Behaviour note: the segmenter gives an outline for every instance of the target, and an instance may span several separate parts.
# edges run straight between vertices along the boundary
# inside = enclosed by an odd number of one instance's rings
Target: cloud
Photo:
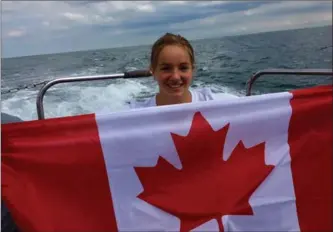
[[[3,1],[2,6],[3,56],[20,56],[33,54],[52,53],[81,50],[104,48],[142,44],[150,44],[158,37],[168,31],[182,34],[190,39],[194,39],[270,31],[332,24],[332,2],[328,1],[323,2],[317,1],[267,1],[263,2],[235,1],[126,1]]]
[[[65,12],[63,15],[67,18],[71,20],[77,20],[82,21],[80,20],[85,19],[85,16],[81,15],[83,14],[78,14],[69,12]]]
[[[17,30],[13,29],[15,30],[11,30],[7,32],[5,36],[10,37],[20,37],[22,36],[27,32],[23,29],[15,29]]]
[[[202,38],[202,35],[209,36],[229,35],[270,31],[288,29],[307,27],[312,26],[329,25],[332,21],[332,9],[331,11],[332,2],[298,2],[281,2],[262,5],[255,8],[243,11],[228,12],[206,17],[173,24],[168,27],[172,30],[179,32],[181,31],[191,37]],[[316,7],[318,8],[314,11],[311,10]]]

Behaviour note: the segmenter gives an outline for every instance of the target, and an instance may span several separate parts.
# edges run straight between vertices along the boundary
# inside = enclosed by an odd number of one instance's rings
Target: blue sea
[[[260,70],[272,68],[295,69],[332,69],[332,26],[322,27],[226,37],[192,41],[197,62],[197,67],[192,88],[210,87],[216,93],[226,92],[240,96],[245,95],[246,82],[252,74]],[[42,86],[37,84],[61,77],[72,77],[86,75],[109,74],[148,68],[151,45],[147,46],[141,46],[72,52],[55,54],[9,58],[2,59],[2,75],[1,84],[2,112],[17,116],[24,120],[37,119],[36,104],[37,93]],[[138,79],[119,79],[104,81],[59,84],[49,89],[44,98],[45,118],[82,114],[95,112],[118,111],[123,110],[131,99],[146,98],[156,93],[158,89],[155,81],[151,77]],[[294,89],[332,83],[332,77],[292,76],[278,76],[264,76],[257,81],[253,89],[253,94],[259,94],[286,91]]]

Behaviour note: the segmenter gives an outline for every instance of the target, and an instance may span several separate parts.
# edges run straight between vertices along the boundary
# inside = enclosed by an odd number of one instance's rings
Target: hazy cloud
[[[158,37],[166,32],[174,32],[182,34],[190,39],[194,39],[269,31],[326,25],[332,24],[332,1],[326,1],[268,1],[264,2],[236,1],[136,1],[51,1],[2,1],[2,55],[7,56],[18,56],[34,54],[64,52],[68,51],[94,49],[142,44],[150,44]]]
[[[25,30],[23,29],[14,29],[9,31],[4,35],[7,37],[20,37],[24,35],[25,34]]]

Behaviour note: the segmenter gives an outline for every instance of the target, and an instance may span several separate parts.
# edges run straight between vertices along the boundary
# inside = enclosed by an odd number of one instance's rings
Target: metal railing
[[[53,86],[60,83],[87,81],[103,80],[125,78],[137,78],[148,77],[152,75],[150,71],[146,70],[137,70],[135,71],[127,72],[118,74],[102,75],[91,76],[73,77],[61,78],[53,80],[45,84],[41,89],[38,94],[36,103],[37,108],[38,120],[46,118],[44,114],[43,99],[45,94],[48,89]],[[250,96],[253,85],[256,80],[260,77],[267,74],[274,75],[308,75],[329,76],[333,76],[333,69],[267,69],[256,72],[247,82],[246,91],[246,96]]]
[[[121,78],[125,79],[132,78],[138,78],[147,77],[151,76],[151,72],[147,70],[135,70],[137,71],[132,71],[123,73],[106,75],[85,76],[77,77],[73,77],[61,78],[53,80],[45,84],[38,93],[36,102],[38,118],[39,120],[45,118],[44,111],[43,102],[44,96],[47,90],[51,87],[57,84],[64,83],[72,82],[89,81],[104,80],[113,79],[117,79]]]
[[[270,74],[273,75],[309,75],[328,76],[333,76],[333,70],[331,69],[265,69],[267,70],[262,70],[257,72],[248,80],[246,90],[246,96],[250,96],[251,94],[252,87],[255,81],[260,77],[264,75]]]

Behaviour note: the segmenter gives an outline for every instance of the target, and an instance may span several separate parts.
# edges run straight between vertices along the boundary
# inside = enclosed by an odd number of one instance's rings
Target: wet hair
[[[187,51],[189,55],[192,67],[195,63],[194,53],[193,48],[187,39],[186,39],[180,35],[176,35],[171,33],[167,33],[161,37],[153,44],[151,52],[150,65],[151,69],[154,71],[157,65],[159,55],[162,50],[165,46],[172,45],[178,45],[184,47]]]

